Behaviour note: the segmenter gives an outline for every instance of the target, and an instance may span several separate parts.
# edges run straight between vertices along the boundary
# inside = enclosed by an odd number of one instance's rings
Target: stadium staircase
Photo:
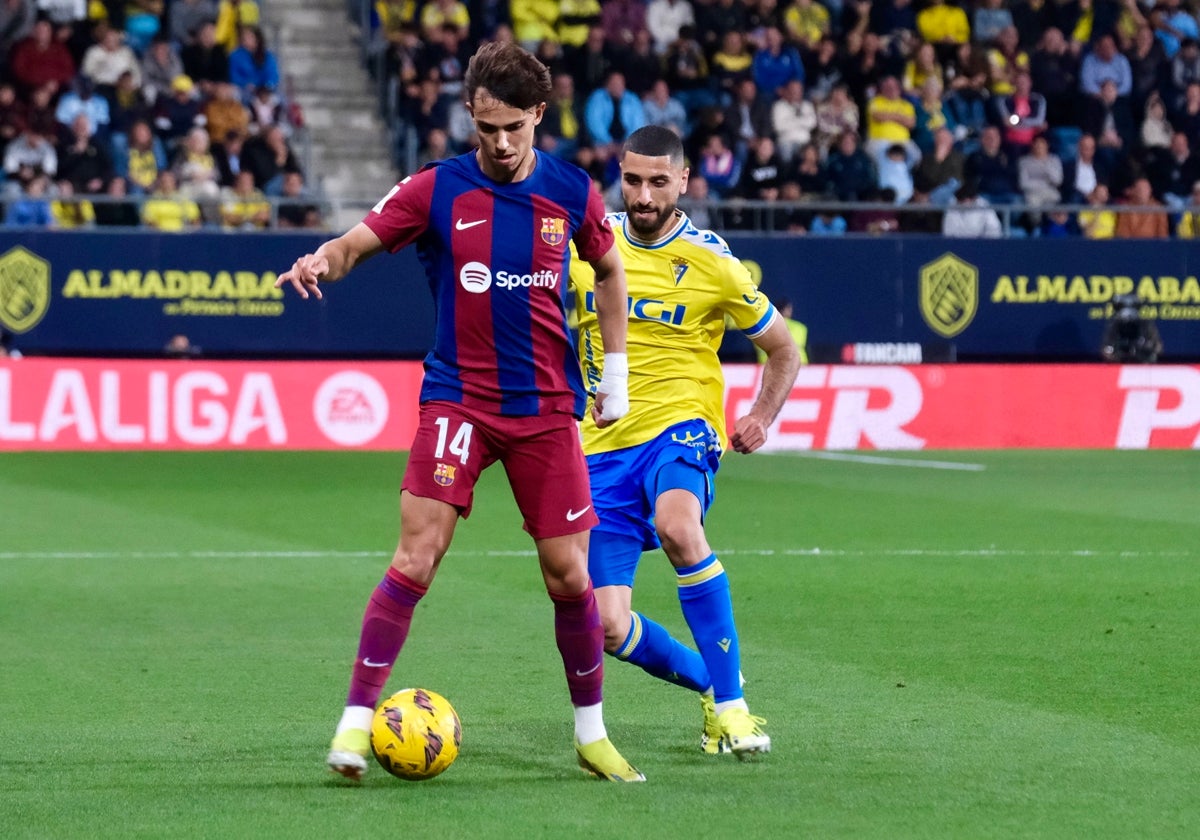
[[[358,31],[347,19],[347,0],[271,0],[264,4],[264,14],[272,21],[281,68],[291,87],[285,92],[302,107],[312,146],[311,185],[334,199],[335,217],[329,220],[331,228],[338,233],[359,222],[367,209],[361,204],[345,207],[339,199],[376,201],[397,179],[388,145],[388,132],[379,114],[377,91],[362,63]]]

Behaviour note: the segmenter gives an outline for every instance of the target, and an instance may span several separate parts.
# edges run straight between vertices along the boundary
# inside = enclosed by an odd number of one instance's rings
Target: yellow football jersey
[[[627,277],[629,300],[628,354],[630,411],[623,419],[604,429],[598,429],[588,414],[583,420],[583,446],[587,455],[644,444],[675,423],[696,418],[707,420],[719,434],[723,447],[727,447],[723,407],[724,381],[717,353],[724,334],[726,316],[751,339],[763,334],[777,314],[771,303],[756,287],[747,268],[731,252],[726,242],[717,234],[696,228],[682,212],[675,226],[660,240],[649,245],[633,241],[626,229],[626,213],[612,213],[609,217]],[[594,302],[594,273],[589,263],[572,258],[570,272],[578,321],[579,352],[586,386],[593,393],[600,380],[603,363],[603,348]]]

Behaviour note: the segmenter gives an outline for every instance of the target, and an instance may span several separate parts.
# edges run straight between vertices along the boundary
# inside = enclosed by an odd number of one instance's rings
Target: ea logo
[[[492,284],[492,275],[489,267],[479,262],[470,262],[461,267],[459,278],[461,284],[466,291],[479,294],[487,291]]]
[[[387,421],[389,408],[387,396],[383,388],[372,376],[356,371],[343,371],[330,377],[318,388],[313,401],[314,418],[321,431],[333,442],[345,446],[358,446],[373,440],[383,429]]]

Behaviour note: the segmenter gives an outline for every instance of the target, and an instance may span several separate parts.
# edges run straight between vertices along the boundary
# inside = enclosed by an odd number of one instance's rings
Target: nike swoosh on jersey
[[[577,670],[575,671],[576,675],[581,677],[586,676],[594,672],[599,669],[602,663],[602,659],[601,662],[599,662],[591,668],[585,671]]]
[[[591,505],[589,505],[579,511],[569,510],[566,514],[566,519],[571,522],[575,521],[585,514],[591,507]]]
[[[387,667],[389,663],[383,662],[372,662],[369,657],[362,660],[362,664],[367,667],[376,668]]]
[[[483,219],[470,222],[466,222],[460,217],[456,222],[455,228],[460,231],[469,229],[479,225],[483,224],[488,220]]]

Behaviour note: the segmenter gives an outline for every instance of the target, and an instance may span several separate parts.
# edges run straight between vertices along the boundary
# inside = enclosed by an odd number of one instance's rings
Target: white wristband
[[[605,377],[611,376],[628,378],[628,361],[626,353],[617,353],[605,353],[603,360],[603,366],[602,375]]]
[[[604,365],[601,380],[597,387],[597,397],[603,397],[603,407],[600,414],[601,420],[614,421],[624,416],[629,410],[628,383],[628,362],[626,353],[607,353],[604,358]]]

